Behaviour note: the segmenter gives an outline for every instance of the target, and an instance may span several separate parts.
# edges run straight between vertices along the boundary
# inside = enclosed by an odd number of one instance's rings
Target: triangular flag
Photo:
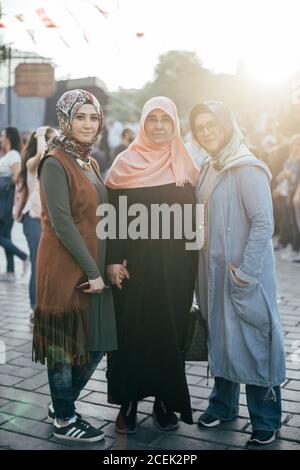
[[[106,18],[108,17],[109,13],[101,9],[98,5],[94,4],[93,6]]]
[[[67,48],[71,47],[69,45],[65,40],[62,35],[59,35],[60,38]]]
[[[82,32],[84,40],[85,40],[88,45],[90,43],[88,38],[85,32]]]
[[[47,28],[57,28],[56,24],[48,17],[44,9],[42,8],[38,9],[36,11],[38,15],[44,24]]]
[[[27,32],[30,36],[32,40],[35,45],[37,44],[35,40],[34,34],[34,30],[30,29],[25,30],[27,31]]]
[[[17,14],[19,15],[15,15],[15,17],[18,21],[23,22],[24,22],[24,15],[22,14]]]

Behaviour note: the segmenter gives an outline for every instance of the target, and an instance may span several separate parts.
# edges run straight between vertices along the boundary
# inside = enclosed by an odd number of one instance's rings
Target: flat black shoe
[[[137,429],[137,402],[130,402],[121,406],[119,413],[116,420],[115,427],[116,432],[123,434],[134,434]]]
[[[157,400],[156,399],[153,408],[153,417],[158,428],[163,431],[168,431],[176,429],[179,427],[178,419],[175,413],[174,412],[167,409],[163,401]]]

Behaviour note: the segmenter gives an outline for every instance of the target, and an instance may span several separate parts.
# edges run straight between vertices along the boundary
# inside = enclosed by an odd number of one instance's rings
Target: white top
[[[20,163],[21,165],[21,156],[19,152],[15,150],[10,150],[10,151],[0,158],[0,176],[5,176],[7,177],[12,176],[12,171],[11,166],[15,164],[16,163]]]
[[[28,194],[28,198],[23,210],[22,213],[25,214],[29,211],[29,215],[33,218],[40,218],[41,214],[41,205],[39,193],[39,182],[37,176],[37,172],[32,173],[27,169],[27,180]]]

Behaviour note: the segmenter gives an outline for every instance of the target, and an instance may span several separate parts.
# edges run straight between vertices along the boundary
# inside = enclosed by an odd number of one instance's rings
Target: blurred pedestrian
[[[0,246],[4,247],[7,261],[7,267],[6,272],[0,275],[0,280],[10,282],[15,281],[15,275],[14,256],[19,257],[23,262],[23,274],[25,274],[29,265],[29,259],[28,255],[11,242],[11,232],[13,224],[13,217],[12,213],[14,201],[15,189],[15,185],[17,181],[21,166],[21,142],[18,130],[14,127],[7,127],[2,130],[0,138],[1,146],[4,151],[4,155],[0,159]]]

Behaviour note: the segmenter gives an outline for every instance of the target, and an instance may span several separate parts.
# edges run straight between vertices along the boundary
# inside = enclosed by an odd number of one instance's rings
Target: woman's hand
[[[123,264],[116,264],[108,265],[107,268],[107,274],[110,281],[113,286],[114,284],[117,288],[122,289],[122,282],[124,278],[130,279],[130,277],[129,273],[127,269],[127,260],[123,259]]]
[[[230,270],[231,270],[234,275],[236,282],[237,285],[241,287],[247,286],[249,283],[246,282],[239,278],[235,273],[237,269],[238,268],[231,263],[229,263],[228,266]]]
[[[89,280],[90,286],[90,288],[82,291],[82,292],[92,294],[98,293],[100,294],[103,290],[103,289],[107,287],[108,286],[105,286],[104,282],[101,276],[99,276],[99,277],[93,280]]]
[[[41,137],[45,137],[46,132],[48,128],[47,126],[42,126],[40,127],[36,130],[35,135],[36,138]]]

